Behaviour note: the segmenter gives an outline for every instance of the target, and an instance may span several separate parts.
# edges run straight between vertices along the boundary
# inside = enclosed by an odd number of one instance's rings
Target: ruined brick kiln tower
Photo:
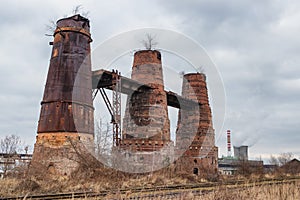
[[[164,89],[163,73],[162,69],[161,54],[158,50],[142,50],[135,53],[133,62],[131,78],[132,80],[141,84],[139,88],[128,95],[123,124],[122,136],[119,147],[122,153],[119,156],[118,161],[122,163],[122,169],[129,172],[142,173],[160,169],[167,165],[166,160],[169,161],[171,158],[173,143],[170,139],[170,122],[168,117],[167,102],[167,95]]]
[[[74,16],[58,20],[56,29],[54,33],[54,41],[51,43],[53,46],[49,69],[41,107],[40,117],[38,123],[38,127],[31,168],[37,167],[41,170],[45,169],[51,173],[69,175],[78,165],[78,149],[82,150],[90,147],[93,143],[94,126],[93,117],[94,110],[92,102],[91,59],[90,58],[90,42],[92,41],[89,29],[89,20],[79,15]],[[78,148],[75,153],[74,147]]]
[[[192,73],[188,74],[185,74],[183,78],[182,92],[182,96],[195,101],[199,103],[199,107],[196,109],[182,109],[179,111],[178,126],[176,133],[176,153],[182,155],[176,163],[176,167],[178,171],[186,172],[204,176],[215,175],[217,174],[218,158],[218,150],[215,144],[215,136],[213,127],[211,109],[209,103],[206,81],[206,76],[201,73]]]
[[[165,145],[170,143],[170,124],[168,116],[167,103],[167,96],[164,90],[163,72],[162,70],[161,53],[156,50],[143,50],[135,53],[133,62],[131,79],[139,82],[151,87],[151,89],[146,89],[142,92],[136,91],[132,94],[128,96],[125,114],[123,121],[123,129],[121,146],[126,149],[129,149],[135,151],[154,151],[159,150]]]

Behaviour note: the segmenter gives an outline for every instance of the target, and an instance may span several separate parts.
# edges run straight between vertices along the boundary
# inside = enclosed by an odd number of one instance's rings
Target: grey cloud
[[[299,130],[300,96],[299,88],[300,70],[299,50],[300,46],[298,37],[300,28],[297,24],[299,17],[296,12],[300,5],[295,1],[291,4],[281,1],[254,1],[250,0],[242,1],[235,0],[219,1],[215,0],[209,1],[200,0],[182,1],[154,1],[150,3],[145,1],[114,1],[109,2],[87,1],[37,1],[31,0],[24,2],[12,0],[0,8],[1,27],[0,40],[0,53],[1,57],[0,66],[0,105],[1,113],[0,137],[9,132],[16,132],[33,144],[35,135],[39,111],[48,67],[51,48],[47,43],[53,39],[44,35],[47,31],[45,27],[49,20],[55,21],[59,18],[71,13],[75,5],[83,4],[85,11],[90,11],[91,28],[93,39],[92,48],[96,49],[98,44],[117,33],[133,29],[147,27],[157,27],[166,28],[181,32],[193,38],[205,48],[218,67],[224,81],[227,97],[227,116],[223,132],[225,136],[226,129],[232,129],[237,143],[255,143],[250,150],[255,155],[267,155],[273,152],[286,151],[298,152]],[[222,134],[217,144],[220,148],[220,155],[226,153],[225,139]]]

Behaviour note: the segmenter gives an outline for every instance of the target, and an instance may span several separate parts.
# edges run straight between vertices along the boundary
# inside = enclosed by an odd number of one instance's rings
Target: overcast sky
[[[300,11],[300,2],[295,0],[287,0],[283,1],[275,0],[228,0],[224,1],[210,0],[172,1],[174,0],[130,1],[123,0],[115,1],[79,0],[62,1],[54,0],[48,1],[32,0],[22,1],[11,0],[1,1],[0,14],[0,53],[1,57],[0,64],[0,107],[1,111],[0,120],[0,139],[9,134],[18,134],[28,145],[34,145],[40,108],[49,62],[51,48],[48,44],[53,38],[45,35],[50,33],[45,26],[51,21],[56,21],[63,16],[70,16],[75,6],[82,4],[84,13],[89,11],[89,15],[93,40],[92,49],[111,37],[122,32],[140,28],[150,27],[167,29],[182,33],[198,42],[207,52],[219,70],[223,80],[226,94],[226,114],[224,126],[217,135],[217,145],[219,149],[219,156],[226,155],[226,143],[225,134],[227,129],[231,129],[234,145],[250,145],[249,153],[251,158],[261,158],[268,159],[271,154],[275,155],[284,152],[293,152],[298,159],[300,155],[299,143],[300,139],[300,55]]]

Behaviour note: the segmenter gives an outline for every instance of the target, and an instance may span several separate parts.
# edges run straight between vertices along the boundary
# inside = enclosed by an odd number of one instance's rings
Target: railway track
[[[289,183],[294,183],[300,180],[300,178],[295,178],[291,179],[285,180],[280,179],[274,180],[263,180],[259,182],[250,182],[238,181],[232,182],[225,184],[218,184],[205,187],[200,187],[194,186],[196,187],[182,189],[178,190],[164,191],[157,191],[154,193],[143,194],[139,194],[136,196],[132,195],[129,199],[144,199],[146,198],[151,199],[155,199],[159,197],[163,197],[168,199],[169,196],[171,200],[172,199],[178,197],[185,197],[186,194],[191,193],[195,196],[199,196],[204,195],[217,189],[220,191],[224,190],[231,190],[229,191],[238,190],[243,190],[246,188],[248,188],[256,186],[260,186],[275,185]]]
[[[215,182],[217,183],[204,183],[185,185],[170,185],[166,186],[146,187],[141,187],[128,189],[112,190],[105,190],[97,192],[76,192],[70,193],[50,194],[30,195],[15,197],[0,197],[0,200],[39,199],[41,200],[64,199],[85,199],[89,198],[102,199],[106,198],[109,199],[116,199],[116,195],[121,198],[132,199],[150,198],[165,197],[169,197],[180,196],[181,194],[191,192],[195,195],[200,195],[211,192],[217,188],[224,187],[224,189],[240,189],[244,187],[250,187],[267,185],[271,185],[296,182],[300,180],[300,178],[294,178],[292,179],[275,179],[269,180],[267,179],[259,181],[252,182],[238,181],[230,181],[223,183]]]

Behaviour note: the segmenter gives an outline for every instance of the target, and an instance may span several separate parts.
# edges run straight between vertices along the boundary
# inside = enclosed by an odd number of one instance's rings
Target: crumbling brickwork
[[[178,126],[176,133],[176,155],[182,155],[176,163],[178,172],[180,171],[197,174],[205,176],[209,174],[217,174],[217,148],[215,145],[215,138],[212,120],[212,116],[208,98],[206,80],[206,76],[201,73],[190,73],[183,76],[182,96],[193,100],[199,102],[199,107],[192,109],[182,109],[179,111]]]
[[[167,108],[167,97],[164,90],[163,75],[161,60],[161,52],[154,50],[143,50],[135,53],[134,58],[131,78],[136,81],[151,86],[152,89],[146,89],[142,92],[136,91],[132,94],[128,96],[125,114],[123,121],[123,129],[121,145],[123,149],[130,149],[136,151],[154,151],[159,150],[170,142],[170,125]]]
[[[57,27],[54,33],[54,39],[52,52],[48,74],[43,99],[41,103],[41,110],[38,125],[38,133],[35,145],[31,166],[43,166],[52,172],[69,175],[75,169],[78,164],[77,155],[73,144],[80,144],[84,147],[90,147],[93,143],[93,137],[94,129],[92,95],[90,48],[91,37],[89,31],[89,20],[79,15],[76,15],[71,17],[62,19],[57,22]]]

